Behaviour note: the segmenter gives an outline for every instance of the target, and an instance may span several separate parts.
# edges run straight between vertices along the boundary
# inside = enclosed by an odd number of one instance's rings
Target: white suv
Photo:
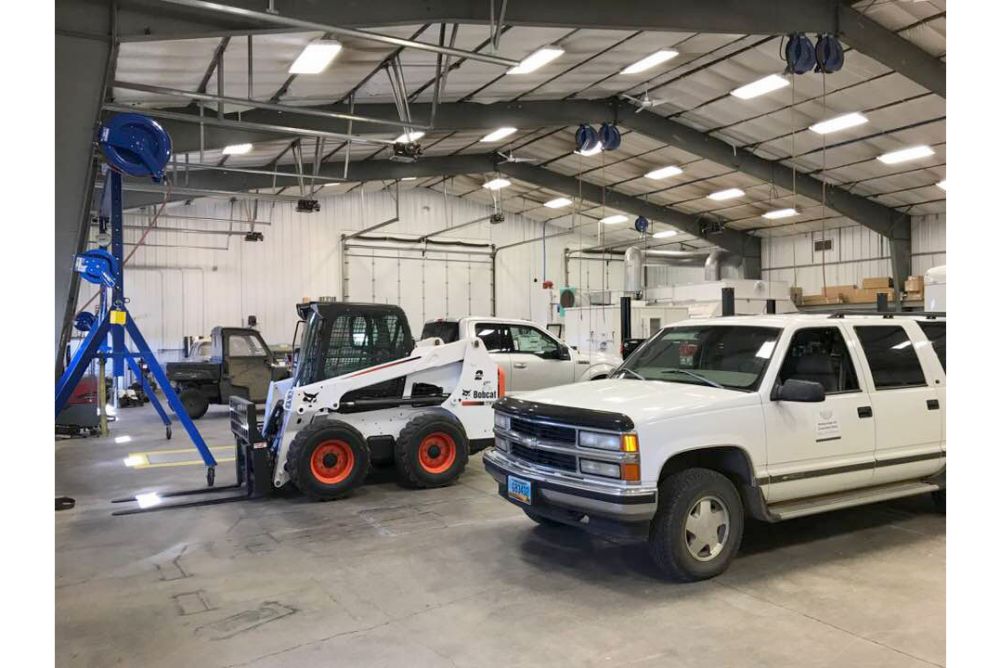
[[[941,511],[945,502],[945,319],[933,316],[792,314],[691,320],[669,325],[641,346],[609,379],[544,390],[502,400],[495,405],[495,446],[484,455],[485,467],[499,483],[499,493],[540,524],[570,524],[601,533],[625,534],[647,540],[654,563],[675,580],[698,580],[723,572],[740,546],[745,515],[771,522],[931,491]]]
[[[459,319],[439,319],[426,322],[420,339],[437,337],[448,343],[461,339],[479,337],[485,344],[493,360],[505,373],[507,393],[516,393],[582,381],[606,378],[622,361],[621,357],[603,352],[585,353],[571,348],[532,321],[489,317],[468,317]]]

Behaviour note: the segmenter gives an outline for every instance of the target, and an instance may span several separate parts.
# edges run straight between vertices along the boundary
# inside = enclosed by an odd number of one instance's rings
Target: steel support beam
[[[57,0],[55,7],[56,32],[55,37],[55,141],[54,217],[55,331],[56,375],[60,375],[63,364],[63,351],[70,337],[80,279],[74,271],[74,255],[86,248],[95,169],[93,146],[107,79],[114,61],[114,50],[111,39],[113,19],[110,3],[106,2],[96,7],[83,8],[67,0]]]

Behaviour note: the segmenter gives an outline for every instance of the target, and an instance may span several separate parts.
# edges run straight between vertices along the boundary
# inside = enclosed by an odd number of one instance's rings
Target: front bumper
[[[544,470],[537,466],[521,462],[494,448],[489,448],[484,455],[484,463],[487,471],[498,483],[498,494],[516,505],[538,511],[546,516],[546,509],[569,511],[580,520],[600,519],[623,523],[639,523],[651,520],[656,511],[657,492],[655,487],[602,484],[552,471]],[[530,480],[537,500],[532,506],[526,506],[507,497],[507,475]]]

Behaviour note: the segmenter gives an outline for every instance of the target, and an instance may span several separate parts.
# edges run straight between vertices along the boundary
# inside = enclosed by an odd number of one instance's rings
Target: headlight
[[[494,414],[494,420],[495,426],[501,429],[509,430],[510,426],[510,417],[496,412]]]
[[[499,450],[504,452],[508,452],[509,448],[507,440],[499,436],[495,438],[495,447]]]
[[[581,458],[579,461],[580,469],[582,473],[618,479],[620,479],[620,469],[618,464],[591,460]]]
[[[579,445],[585,447],[619,451],[621,448],[621,436],[617,434],[611,434],[583,431],[579,431]]]

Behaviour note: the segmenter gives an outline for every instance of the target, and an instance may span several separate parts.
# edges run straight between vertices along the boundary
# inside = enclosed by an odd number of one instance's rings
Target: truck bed
[[[174,362],[166,364],[166,373],[169,380],[173,382],[190,382],[194,381],[209,382],[217,382],[221,379],[222,371],[222,367],[221,363],[211,362]]]

